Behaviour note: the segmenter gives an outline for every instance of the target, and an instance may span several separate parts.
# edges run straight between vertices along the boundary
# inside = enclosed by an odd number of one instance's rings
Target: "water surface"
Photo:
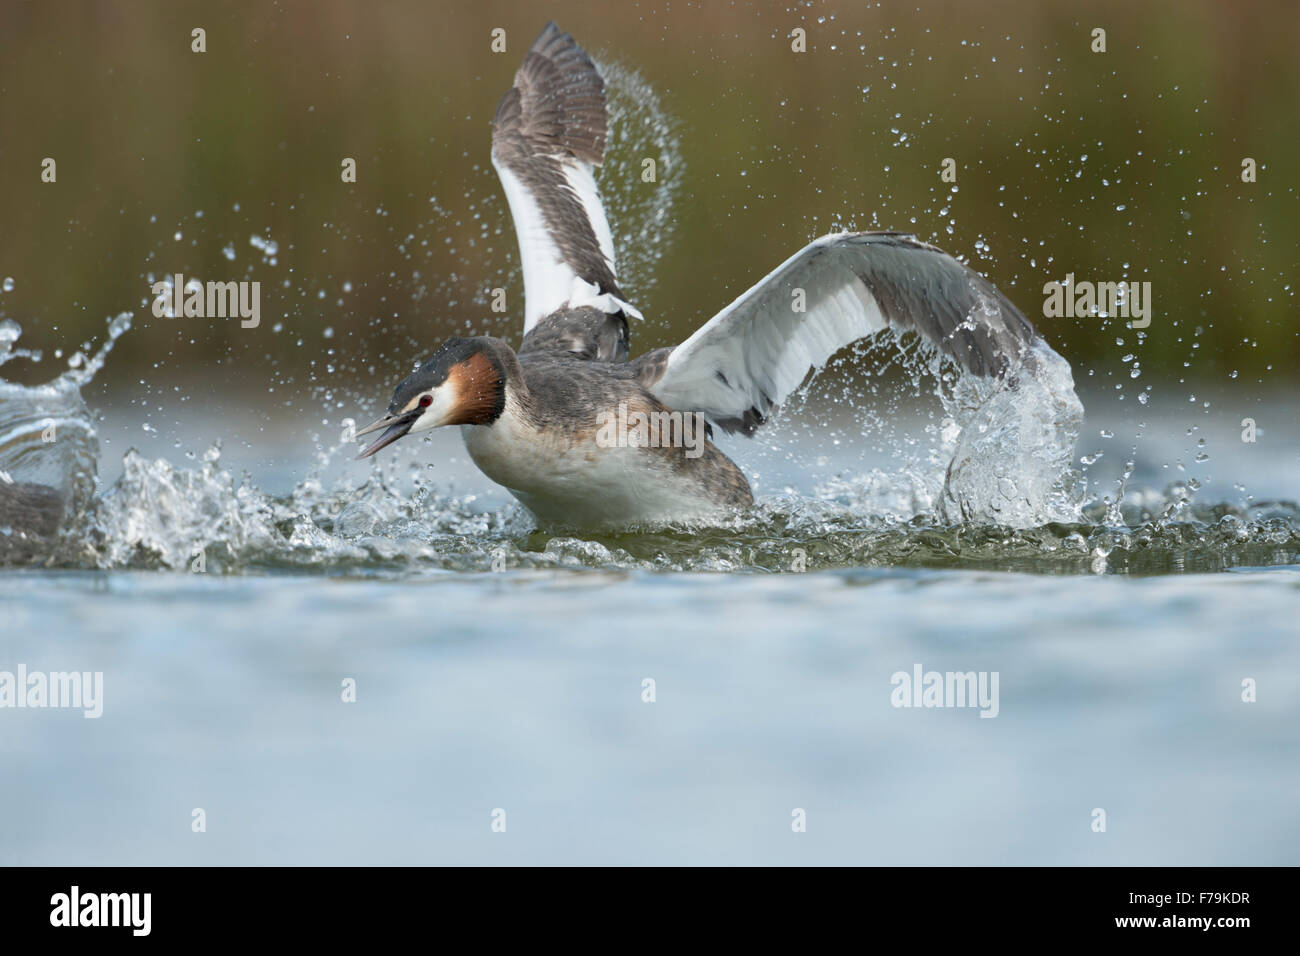
[[[1297,821],[1300,666],[1295,627],[1300,567],[1152,578],[890,570],[774,575],[559,570],[429,574],[416,579],[375,576],[189,575],[145,572],[11,573],[1,577],[7,653],[34,667],[103,670],[104,716],[92,721],[70,711],[8,711],[0,751],[5,771],[0,858],[10,863],[877,863],[1294,864],[1300,831]],[[920,662],[926,669],[1000,672],[1000,711],[894,709],[890,675]],[[1242,678],[1258,680],[1258,703],[1240,701]],[[207,833],[190,832],[193,808],[207,811]],[[791,832],[793,809],[807,811],[807,833]],[[357,680],[356,703],[339,700],[346,677]],[[491,832],[493,810],[506,810],[507,832]],[[1097,807],[1107,810],[1107,832],[1090,830]],[[644,679],[655,680],[655,703],[642,702]]]

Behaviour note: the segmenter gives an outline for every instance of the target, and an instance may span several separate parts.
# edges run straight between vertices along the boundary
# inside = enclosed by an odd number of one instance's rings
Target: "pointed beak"
[[[424,410],[419,408],[399,415],[388,415],[355,432],[357,437],[382,429],[386,429],[380,437],[368,446],[357,457],[357,461],[366,458],[399,439],[409,432],[413,424]]]

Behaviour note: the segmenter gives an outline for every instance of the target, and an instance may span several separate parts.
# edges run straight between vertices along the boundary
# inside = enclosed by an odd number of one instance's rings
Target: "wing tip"
[[[506,140],[521,143],[529,153],[558,154],[597,166],[602,164],[608,135],[608,114],[604,79],[586,50],[552,20],[548,22],[530,48],[516,72],[512,88],[502,96],[493,119],[493,154],[509,155]]]

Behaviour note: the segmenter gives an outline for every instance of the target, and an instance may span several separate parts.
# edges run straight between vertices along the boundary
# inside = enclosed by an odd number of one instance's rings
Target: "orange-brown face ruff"
[[[441,348],[436,355],[397,387],[387,415],[357,432],[357,436],[384,429],[383,434],[359,454],[358,459],[368,457],[407,434],[445,425],[490,424],[500,415],[504,405],[504,383],[500,364],[490,355],[475,347],[474,340],[452,339]]]
[[[486,353],[476,352],[463,361],[451,367],[444,388],[451,388],[456,400],[452,416],[442,424],[453,425],[476,424],[489,424],[502,412],[503,396],[503,384],[500,371],[495,362]]]

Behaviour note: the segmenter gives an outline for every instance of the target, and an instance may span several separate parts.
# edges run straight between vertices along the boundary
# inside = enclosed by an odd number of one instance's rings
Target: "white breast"
[[[594,429],[583,442],[561,432],[534,428],[522,419],[511,397],[502,415],[490,426],[462,425],[462,435],[471,458],[488,477],[505,488],[543,522],[590,526],[664,522],[718,512],[718,504],[702,496],[698,484],[668,469],[661,454],[634,447],[602,447],[596,443]]]

